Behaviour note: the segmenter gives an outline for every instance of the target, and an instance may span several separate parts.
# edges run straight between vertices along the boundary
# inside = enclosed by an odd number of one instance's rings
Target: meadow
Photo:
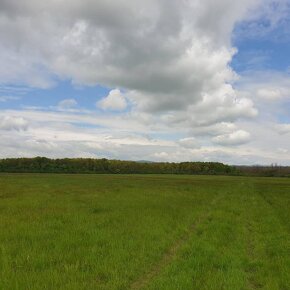
[[[0,289],[7,290],[65,289],[69,290],[92,289],[114,290],[114,289],[225,290],[251,289],[284,290],[290,289],[290,178],[271,178],[212,176],[166,175],[84,175],[44,174],[0,174]]]

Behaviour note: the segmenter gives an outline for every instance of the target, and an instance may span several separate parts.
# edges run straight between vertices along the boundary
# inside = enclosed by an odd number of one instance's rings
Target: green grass
[[[71,289],[173,289],[192,289],[197,290],[220,289],[250,289],[285,290],[290,289],[290,179],[199,176],[137,175],[96,175],[2,174],[0,178],[0,289]]]

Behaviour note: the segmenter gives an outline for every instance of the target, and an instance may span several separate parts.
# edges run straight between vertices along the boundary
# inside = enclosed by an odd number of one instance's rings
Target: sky
[[[290,165],[290,0],[144,0],[53,0],[49,1],[27,0],[0,0],[0,158],[45,156],[50,158],[79,157],[178,162],[185,161],[216,161],[231,164]]]

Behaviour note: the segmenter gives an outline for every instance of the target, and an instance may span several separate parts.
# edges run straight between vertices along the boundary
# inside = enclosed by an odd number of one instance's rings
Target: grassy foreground
[[[290,289],[290,179],[232,177],[151,175],[80,175],[2,174],[0,178],[0,289],[111,289],[171,289],[218,290],[252,289],[285,290]]]

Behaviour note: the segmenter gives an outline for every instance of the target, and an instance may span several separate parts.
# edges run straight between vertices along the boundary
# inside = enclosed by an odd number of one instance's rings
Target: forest
[[[179,162],[181,163],[167,162],[125,161],[118,160],[83,158],[50,159],[45,157],[37,157],[33,158],[14,158],[0,159],[0,172],[19,173],[79,173],[112,174],[173,174],[220,175],[233,175],[256,176],[265,176],[290,177],[290,167],[286,167],[274,165],[268,166],[238,166],[228,165],[218,162]]]

